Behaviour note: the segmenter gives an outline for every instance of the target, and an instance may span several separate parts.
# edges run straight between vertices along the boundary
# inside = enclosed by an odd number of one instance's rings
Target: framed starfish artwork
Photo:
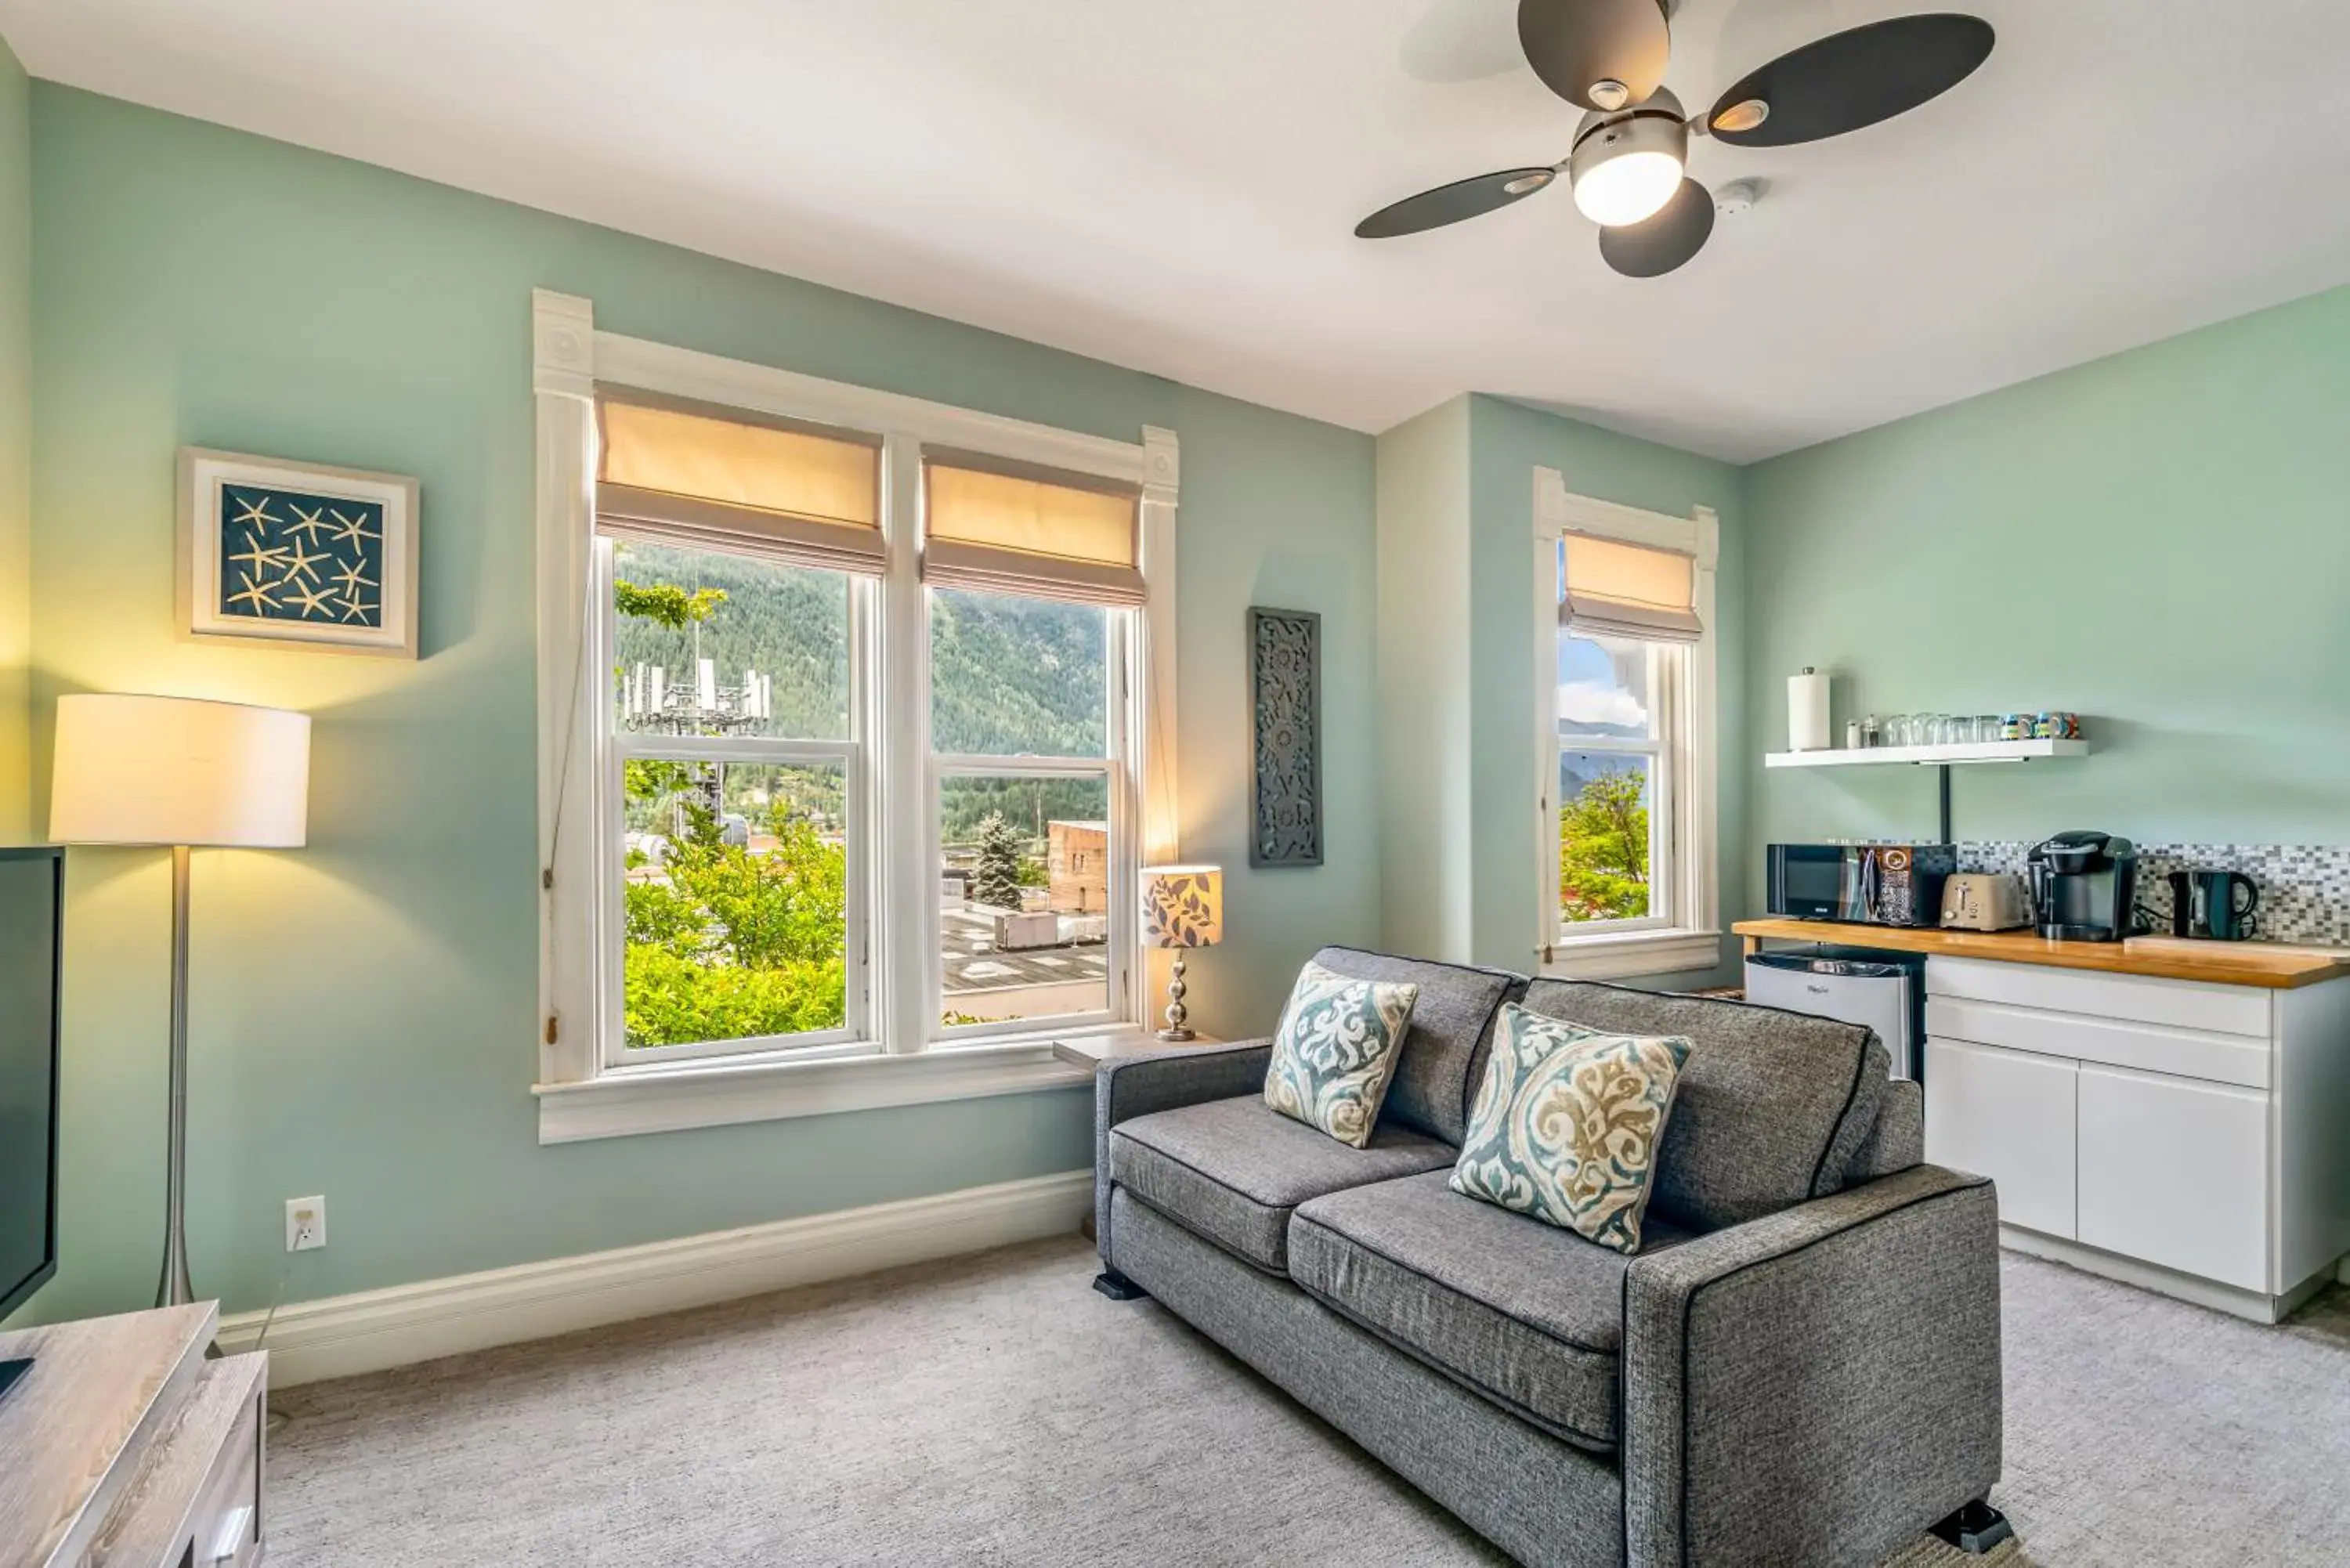
[[[419,485],[411,478],[189,447],[179,452],[180,573],[182,624],[192,638],[238,639],[279,647],[415,658],[418,654],[417,529]]]

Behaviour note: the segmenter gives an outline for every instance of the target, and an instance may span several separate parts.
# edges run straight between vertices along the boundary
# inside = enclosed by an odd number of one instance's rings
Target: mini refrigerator
[[[1875,1030],[1889,1052],[1892,1076],[1923,1081],[1923,956],[1822,947],[1814,949],[1751,954],[1745,961],[1745,998],[1750,1002],[1865,1025]]]

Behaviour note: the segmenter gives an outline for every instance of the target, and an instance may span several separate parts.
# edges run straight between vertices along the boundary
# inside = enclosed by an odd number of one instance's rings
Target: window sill
[[[1536,971],[1543,977],[1580,980],[1607,980],[1711,970],[1721,962],[1721,933],[1715,930],[1655,929],[1581,937],[1555,944]]]
[[[700,1060],[661,1067],[622,1069],[580,1083],[537,1085],[540,1144],[546,1145],[1080,1086],[1091,1083],[1092,1074],[1055,1056],[1055,1033],[932,1049],[927,1053],[785,1060]],[[1135,1033],[1128,1028],[1087,1030],[1087,1037]]]

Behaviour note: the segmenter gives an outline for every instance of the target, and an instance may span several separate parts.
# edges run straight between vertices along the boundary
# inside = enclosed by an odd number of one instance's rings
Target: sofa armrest
[[[1848,1179],[1855,1183],[1867,1182],[1913,1168],[1923,1162],[1923,1085],[1912,1080],[1895,1079],[1889,1082],[1870,1130],[1852,1161]]]
[[[1944,1516],[1987,1494],[2002,1468],[2000,1283],[1995,1191],[1988,1179],[1924,1166],[1634,1259],[1624,1283],[1622,1454],[1628,1563],[1637,1565],[1774,1563],[1874,1563]]]
[[[1261,1091],[1272,1054],[1270,1038],[1205,1047],[1184,1047],[1104,1060],[1097,1066],[1095,1127],[1096,1240],[1105,1260],[1108,1254],[1110,1165],[1107,1147],[1111,1129],[1119,1123],[1148,1114]]]

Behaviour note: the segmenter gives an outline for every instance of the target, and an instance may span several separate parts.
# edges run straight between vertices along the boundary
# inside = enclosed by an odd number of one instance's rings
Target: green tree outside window
[[[763,815],[773,848],[726,843],[721,810],[737,806],[723,763],[630,760],[622,768],[626,801],[663,829],[659,868],[642,850],[630,852],[624,891],[623,1012],[627,1044],[640,1047],[799,1033],[838,1028],[846,1020],[846,857],[784,793],[768,799]],[[623,616],[673,629],[711,622],[727,602],[725,590],[618,581],[614,607]],[[837,807],[838,784],[827,774],[812,773],[802,794]]]
[[[972,878],[971,897],[974,902],[1003,909],[1017,910],[1021,906],[1022,873],[1026,840],[1001,814],[991,812],[979,825],[976,837],[977,863]]]
[[[1563,919],[1572,922],[1644,918],[1649,911],[1649,821],[1645,774],[1623,772],[1592,778],[1561,808],[1559,842],[1560,904]]]

